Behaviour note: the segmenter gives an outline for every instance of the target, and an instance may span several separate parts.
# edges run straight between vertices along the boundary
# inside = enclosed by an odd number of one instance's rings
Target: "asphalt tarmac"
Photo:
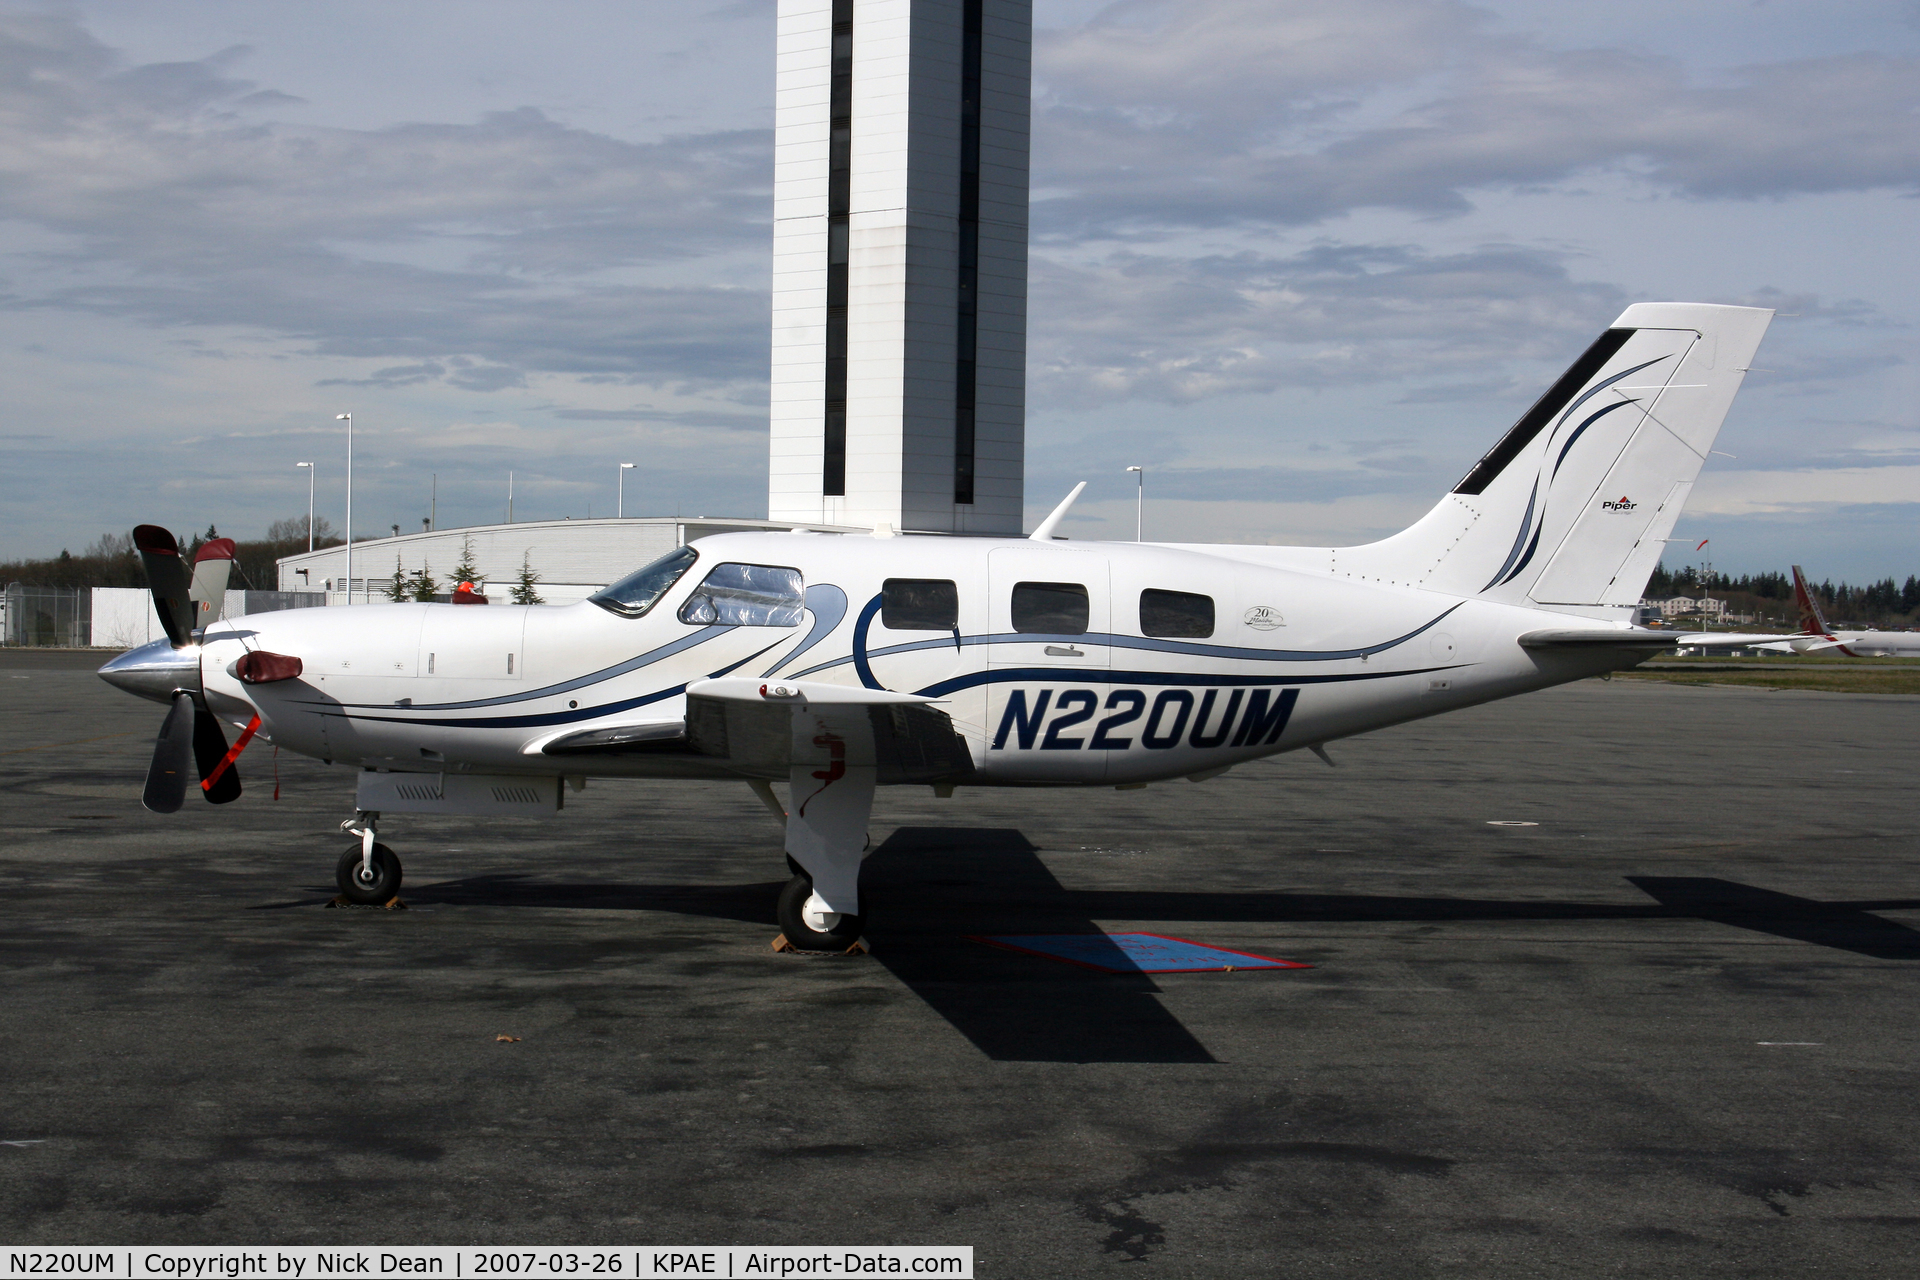
[[[1913,788],[1920,699],[1592,681],[1335,744],[1333,770],[1306,753],[1142,791],[882,792],[868,873],[871,957],[776,956],[770,916],[783,872],[777,827],[742,785],[595,782],[551,821],[390,819],[382,833],[405,862],[407,911],[327,910],[352,776],[288,756],[252,748],[239,803],[151,816],[137,798],[161,708],[113,691],[90,674],[99,656],[0,652],[4,1059],[0,1119],[0,1242],[23,1243],[973,1244],[980,1276],[1856,1276],[1910,1274],[1919,1250],[1920,799]],[[967,934],[1152,931],[1312,963],[1310,970],[1119,977],[983,946]]]

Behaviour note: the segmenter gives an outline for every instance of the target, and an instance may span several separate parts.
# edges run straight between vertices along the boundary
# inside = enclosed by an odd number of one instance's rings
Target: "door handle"
[[[1066,647],[1047,645],[1044,649],[1045,655],[1060,657],[1084,657],[1086,653],[1071,646]]]

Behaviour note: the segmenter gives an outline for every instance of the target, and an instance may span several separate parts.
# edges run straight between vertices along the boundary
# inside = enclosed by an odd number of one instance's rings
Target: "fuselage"
[[[972,785],[1128,785],[1218,772],[1233,764],[1630,665],[1638,657],[1613,651],[1545,653],[1518,645],[1521,633],[1568,623],[1564,614],[1274,567],[1219,549],[1055,540],[748,532],[698,540],[685,570],[637,617],[589,601],[562,606],[390,604],[252,614],[207,628],[199,654],[209,707],[236,725],[259,715],[262,734],[278,746],[330,762],[398,771],[737,778],[723,764],[682,753],[548,754],[554,745],[598,728],[659,726],[663,735],[684,718],[687,685],[719,675],[834,683],[934,697],[973,753]],[[234,672],[237,659],[256,649],[300,658],[302,675],[275,683],[244,684]]]
[[[1796,639],[1789,642],[1791,648],[1799,653],[1835,652],[1852,657],[1920,657],[1920,632],[1878,631],[1842,631]]]

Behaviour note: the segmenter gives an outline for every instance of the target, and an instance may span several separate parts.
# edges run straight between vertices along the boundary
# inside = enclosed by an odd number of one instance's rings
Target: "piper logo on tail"
[[[1603,500],[1602,505],[1603,510],[1621,512],[1631,511],[1638,505],[1624,496],[1617,500]]]

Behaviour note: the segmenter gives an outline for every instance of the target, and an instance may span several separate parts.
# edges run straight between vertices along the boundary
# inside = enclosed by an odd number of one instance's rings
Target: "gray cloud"
[[[1609,170],[1637,174],[1657,187],[1696,198],[1743,198],[1920,186],[1920,62],[1868,52],[1744,68],[1724,83],[1698,84],[1675,59],[1616,49],[1553,51],[1521,38],[1488,36],[1483,15],[1461,5],[1420,0],[1216,0],[1210,4],[1116,5],[1092,23],[1045,35],[1037,50],[1036,182],[1053,196],[1036,207],[1036,223],[1048,237],[1155,233],[1172,227],[1310,223],[1371,206],[1438,216],[1465,211],[1475,190],[1522,188]]]
[[[636,424],[659,423],[697,427],[710,427],[731,431],[764,431],[768,425],[765,411],[757,413],[728,413],[706,410],[661,411],[641,408],[632,410],[560,409],[552,415],[562,420],[627,422]]]
[[[1119,252],[1087,266],[1040,259],[1034,263],[1035,325],[1030,361],[1034,400],[1050,407],[1080,407],[1131,399],[1185,402],[1221,395],[1266,393],[1282,386],[1327,387],[1406,379],[1446,379],[1449,384],[1515,360],[1568,358],[1625,304],[1624,295],[1613,286],[1573,281],[1558,254],[1499,244],[1459,254],[1433,255],[1411,246],[1323,244],[1286,257],[1245,253],[1188,258]]]
[[[611,271],[761,246],[766,236],[771,137],[764,131],[728,131],[638,145],[566,127],[531,109],[497,112],[471,124],[405,124],[363,132],[246,123],[234,109],[267,104],[274,93],[230,74],[248,51],[240,45],[199,61],[120,68],[114,53],[64,17],[0,18],[0,214],[61,234],[74,247],[27,257],[44,276],[83,274],[87,283],[23,287],[5,305],[63,307],[124,316],[153,325],[240,325],[305,342],[315,354],[407,360],[356,383],[388,387],[439,378],[474,391],[521,385],[529,371],[592,374],[611,380],[698,386],[762,378],[765,296],[730,288],[609,282]]]

